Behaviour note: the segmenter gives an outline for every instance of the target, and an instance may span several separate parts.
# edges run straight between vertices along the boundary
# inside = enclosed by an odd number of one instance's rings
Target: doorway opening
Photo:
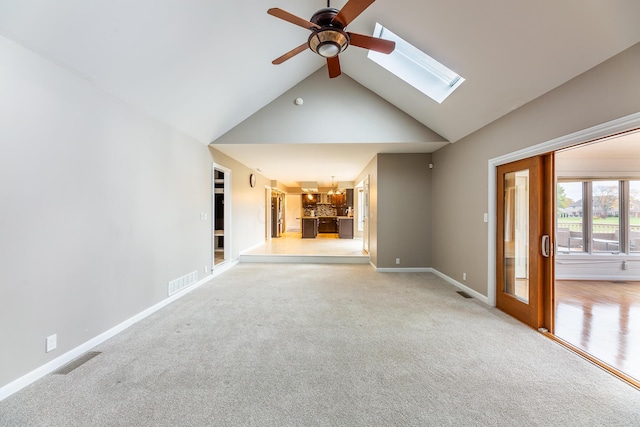
[[[554,322],[553,335],[589,356],[640,383],[640,132],[628,132],[610,138],[569,148],[556,152],[556,272],[554,284]]]
[[[230,184],[231,172],[229,169],[213,164],[213,171],[212,217],[213,226],[212,247],[212,264],[214,269],[221,264],[230,259],[230,217],[230,203],[231,199],[230,194]]]
[[[355,226],[356,234],[362,236],[363,245],[362,248],[364,254],[369,254],[370,229],[369,212],[370,188],[370,179],[368,174],[364,180],[356,185],[357,201],[355,208],[355,217],[357,218],[357,222]]]
[[[285,211],[286,211],[285,198],[285,194],[272,188],[271,195],[271,204],[270,208],[271,216],[271,238],[280,238],[286,230]]]

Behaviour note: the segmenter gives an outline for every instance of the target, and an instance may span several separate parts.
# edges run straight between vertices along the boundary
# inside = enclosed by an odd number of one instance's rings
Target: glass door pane
[[[512,296],[525,303],[529,303],[529,225],[530,221],[529,214],[529,169],[504,174],[504,264],[504,275],[503,292]]]

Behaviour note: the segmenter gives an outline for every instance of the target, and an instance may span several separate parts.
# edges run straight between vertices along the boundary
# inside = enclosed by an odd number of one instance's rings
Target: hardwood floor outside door
[[[498,308],[534,328],[552,328],[552,315],[553,239],[553,154],[528,158],[497,167],[497,229],[496,302]]]

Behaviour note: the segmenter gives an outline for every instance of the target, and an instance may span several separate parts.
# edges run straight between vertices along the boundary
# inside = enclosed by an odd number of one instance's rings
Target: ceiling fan
[[[351,45],[387,54],[391,53],[395,48],[395,42],[360,34],[352,33],[345,31],[346,27],[350,23],[376,0],[348,0],[341,10],[330,7],[328,0],[327,7],[319,10],[307,21],[281,9],[277,8],[268,9],[267,13],[271,15],[310,30],[311,34],[306,42],[271,62],[277,66],[308,48],[315,53],[327,59],[328,70],[330,78],[335,78],[341,74],[341,70],[338,55]]]

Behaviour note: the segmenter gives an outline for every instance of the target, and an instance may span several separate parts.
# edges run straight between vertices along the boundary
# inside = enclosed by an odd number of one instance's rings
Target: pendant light
[[[342,194],[342,193],[338,187],[334,185],[334,176],[332,176],[332,182],[330,190],[326,193],[329,195],[338,195]]]

